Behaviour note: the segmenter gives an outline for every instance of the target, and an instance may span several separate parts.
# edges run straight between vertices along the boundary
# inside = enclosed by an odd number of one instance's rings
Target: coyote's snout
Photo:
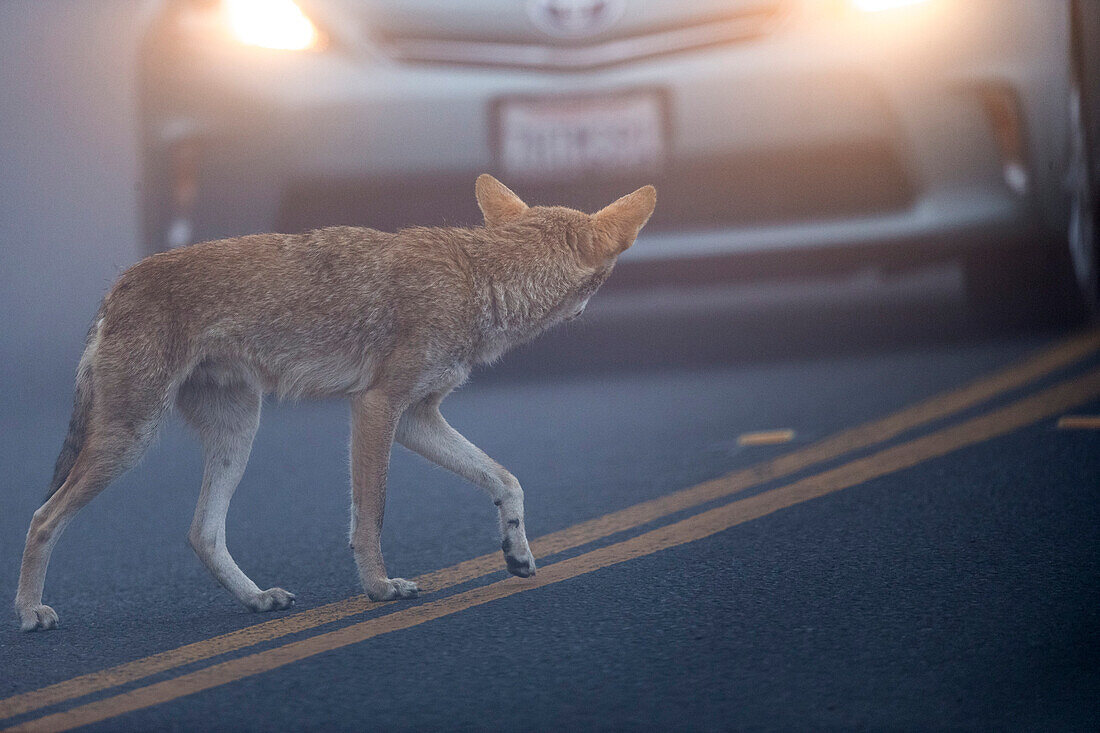
[[[580,312],[652,214],[657,196],[652,186],[641,188],[592,215],[561,207],[529,207],[494,177],[481,175],[475,191],[485,222],[481,228],[412,228],[393,233],[339,226],[298,235],[265,234],[204,243],[151,256],[126,271],[103,300],[79,366],[73,415],[46,502],[35,512],[27,536],[15,605],[24,631],[55,628],[58,614],[41,602],[46,568],[58,536],[77,512],[142,455],[164,414],[174,403],[202,440],[205,468],[189,540],[205,566],[236,599],[254,611],[285,609],[294,603],[294,595],[280,588],[261,590],[236,564],[226,548],[225,520],[230,500],[246,466],[265,391],[289,398],[345,394],[351,402],[352,519],[349,538],[365,592],[375,601],[415,597],[419,588],[408,580],[387,577],[380,545],[388,460],[393,439],[487,490],[498,509],[501,544],[509,572],[526,578],[536,571],[525,533],[522,487],[514,476],[457,433],[439,413],[439,403],[467,377],[473,365],[493,360],[511,347]]]

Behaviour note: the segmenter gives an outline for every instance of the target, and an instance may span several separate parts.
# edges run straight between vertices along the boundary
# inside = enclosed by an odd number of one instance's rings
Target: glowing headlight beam
[[[242,43],[263,48],[286,50],[304,50],[314,47],[319,41],[319,34],[315,26],[293,0],[222,0],[222,6],[227,24],[234,37]]]

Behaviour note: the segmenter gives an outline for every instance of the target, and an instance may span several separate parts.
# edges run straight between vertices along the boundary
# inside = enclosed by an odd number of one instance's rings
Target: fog
[[[44,384],[69,382],[98,301],[119,271],[138,259],[138,163],[134,67],[141,17],[148,4],[129,0],[11,0],[0,4],[0,172],[0,309],[4,314],[0,335],[0,372],[4,377],[4,395],[35,386],[14,381],[16,372],[25,381],[28,364],[40,364],[33,376]]]

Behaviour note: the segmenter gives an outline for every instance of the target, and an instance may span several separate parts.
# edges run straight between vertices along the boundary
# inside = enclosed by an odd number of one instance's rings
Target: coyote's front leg
[[[523,492],[518,480],[508,471],[471,443],[447,423],[438,410],[439,396],[434,396],[409,408],[403,415],[399,423],[396,437],[401,444],[437,464],[454,472],[486,490],[499,510],[501,544],[508,570],[521,578],[535,575],[535,561],[525,534]]]
[[[380,541],[383,519],[389,458],[400,409],[391,398],[379,389],[373,389],[352,397],[351,471],[352,475],[352,509],[350,542],[363,586],[369,598],[375,602],[417,597],[419,589],[415,583],[401,578],[388,578],[383,559]]]

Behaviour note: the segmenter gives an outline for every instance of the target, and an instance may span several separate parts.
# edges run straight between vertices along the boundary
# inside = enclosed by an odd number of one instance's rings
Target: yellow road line
[[[63,731],[143,709],[272,670],[300,660],[449,615],[505,597],[539,588],[676,546],[706,538],[734,526],[804,502],[846,489],[1013,431],[1100,396],[1100,369],[1079,378],[1062,382],[1039,393],[986,414],[761,494],[732,502],[635,537],[543,568],[535,578],[525,581],[512,578],[481,587],[240,658],[230,660],[164,681],[17,725],[4,731]]]
[[[844,430],[810,446],[708,482],[598,517],[536,539],[531,543],[537,557],[546,557],[716,499],[719,499],[892,438],[904,432],[980,404],[996,396],[1018,388],[1083,359],[1100,348],[1100,331],[1089,331],[1041,351],[1018,364],[856,428]],[[0,700],[0,720],[134,681],[138,679],[293,634],[388,605],[372,603],[362,595],[257,624]],[[472,580],[501,569],[500,553],[491,553],[415,578],[425,592],[437,591]]]
[[[1100,430],[1100,416],[1063,416],[1057,421],[1057,429],[1076,430]]]

